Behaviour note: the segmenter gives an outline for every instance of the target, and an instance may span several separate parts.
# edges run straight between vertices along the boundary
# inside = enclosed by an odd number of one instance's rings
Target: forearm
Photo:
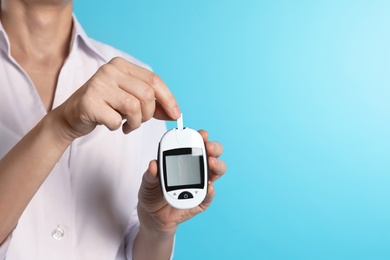
[[[12,148],[0,161],[0,243],[6,238],[18,222],[18,220],[32,198],[60,158],[70,143],[61,133],[59,123],[55,116],[55,111],[52,111]]]
[[[172,254],[174,239],[174,234],[153,232],[141,226],[139,232],[134,242],[133,249],[133,260],[152,260],[156,259],[161,260],[170,259]]]

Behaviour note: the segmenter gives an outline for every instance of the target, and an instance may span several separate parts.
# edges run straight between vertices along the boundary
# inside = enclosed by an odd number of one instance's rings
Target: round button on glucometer
[[[179,195],[178,199],[188,199],[193,198],[193,195],[189,192],[185,192],[187,191],[183,192]]]

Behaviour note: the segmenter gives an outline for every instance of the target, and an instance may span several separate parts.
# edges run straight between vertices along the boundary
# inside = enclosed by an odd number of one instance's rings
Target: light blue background
[[[216,185],[216,197],[214,203],[207,212],[180,226],[174,259],[390,259],[390,43],[390,1],[331,0],[325,1],[270,1],[250,0],[230,1],[196,0],[139,1],[133,0],[109,1],[75,0],[75,12],[89,35],[127,52],[149,64],[164,79],[178,99],[185,116],[185,125],[209,130],[211,138],[221,141],[226,149],[223,159],[228,163],[229,171]]]

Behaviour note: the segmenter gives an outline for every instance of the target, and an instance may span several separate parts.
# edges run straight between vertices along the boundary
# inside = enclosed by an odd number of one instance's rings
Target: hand
[[[149,230],[147,231],[168,235],[174,235],[179,224],[190,219],[199,213],[205,211],[211,204],[215,194],[213,183],[226,172],[226,164],[222,161],[218,159],[223,153],[223,146],[217,142],[208,142],[208,133],[203,130],[199,131],[204,140],[208,155],[209,171],[209,179],[208,190],[205,200],[198,206],[191,209],[182,210],[171,207],[165,200],[162,195],[157,174],[157,165],[156,161],[152,161],[149,165],[148,171],[144,175],[139,193],[138,214],[142,228]]]
[[[99,124],[105,125],[109,130],[116,130],[122,125],[123,132],[126,134],[140,127],[141,123],[146,121],[153,117],[160,119],[176,119],[181,115],[176,101],[172,94],[159,76],[150,71],[129,62],[121,58],[115,58],[101,67],[91,78],[66,101],[62,105],[56,109],[62,123],[62,130],[66,138],[73,140],[78,137],[88,134]],[[127,120],[122,124],[123,119]]]

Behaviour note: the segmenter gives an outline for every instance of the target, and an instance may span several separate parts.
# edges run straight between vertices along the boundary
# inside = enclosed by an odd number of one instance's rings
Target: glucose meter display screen
[[[197,187],[202,184],[204,177],[203,178],[204,170],[203,157],[202,150],[198,148],[184,148],[180,149],[177,149],[165,152],[164,155],[164,166],[166,175],[167,187],[175,187],[180,188],[177,186]]]

